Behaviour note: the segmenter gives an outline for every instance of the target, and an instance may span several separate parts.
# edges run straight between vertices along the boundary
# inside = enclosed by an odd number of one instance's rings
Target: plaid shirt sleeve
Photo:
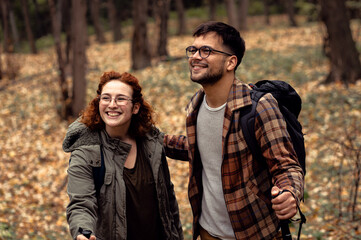
[[[297,202],[299,202],[303,195],[303,191],[304,177],[302,169],[297,159],[297,156],[293,147],[292,142],[286,127],[286,123],[276,101],[271,94],[267,94],[259,100],[256,111],[257,113],[255,124],[256,137],[261,147],[262,153],[266,160],[270,170],[273,184],[277,186],[281,189],[288,189],[296,198]]]
[[[179,160],[188,161],[188,144],[187,137],[182,135],[169,135],[165,134],[164,136],[164,140],[163,145],[165,149],[166,153],[166,156],[170,158]]]

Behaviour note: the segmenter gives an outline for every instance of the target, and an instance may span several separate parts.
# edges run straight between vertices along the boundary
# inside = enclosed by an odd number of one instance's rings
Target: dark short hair
[[[227,47],[231,50],[233,54],[237,56],[237,64],[235,68],[235,71],[241,62],[245,52],[245,44],[244,40],[240,35],[239,31],[237,30],[233,27],[229,25],[222,22],[209,21],[198,26],[195,30],[193,34],[194,37],[198,37],[206,34],[210,32],[214,32],[221,37],[223,41],[223,45]]]

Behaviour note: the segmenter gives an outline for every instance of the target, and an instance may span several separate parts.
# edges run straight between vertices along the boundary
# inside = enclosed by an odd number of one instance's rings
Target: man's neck
[[[227,77],[225,76],[215,83],[210,85],[211,84],[203,85],[203,89],[204,89],[206,96],[206,100],[209,107],[215,108],[220,106],[227,102],[228,96],[235,77],[233,76],[235,75],[230,75]]]

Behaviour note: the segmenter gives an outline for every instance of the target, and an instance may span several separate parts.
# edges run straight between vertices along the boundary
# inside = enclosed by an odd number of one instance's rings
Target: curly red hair
[[[104,72],[100,79],[97,91],[97,95],[89,104],[84,110],[81,116],[81,122],[83,123],[92,130],[101,130],[105,128],[105,124],[100,115],[99,110],[99,96],[101,95],[104,85],[113,80],[117,80],[122,82],[130,86],[133,90],[133,104],[137,103],[140,105],[139,112],[133,115],[129,129],[129,135],[132,137],[141,137],[151,130],[152,127],[155,123],[153,119],[153,114],[154,112],[150,104],[144,100],[142,93],[142,89],[137,78],[130,74],[126,72],[121,74],[114,71]]]

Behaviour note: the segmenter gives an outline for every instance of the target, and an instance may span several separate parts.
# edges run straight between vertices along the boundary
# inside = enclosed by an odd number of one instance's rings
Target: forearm
[[[297,159],[296,153],[293,147],[292,141],[287,131],[287,127],[282,114],[279,110],[277,101],[271,98],[264,97],[266,98],[259,101],[257,108],[258,115],[255,122],[256,136],[262,150],[262,154],[266,161],[273,179],[273,184],[282,189],[286,189],[292,192],[299,202],[303,195],[304,178],[302,169]]]
[[[170,158],[184,161],[188,161],[188,142],[186,136],[180,135],[171,135],[165,134],[164,137],[163,147],[165,148],[166,156]]]

